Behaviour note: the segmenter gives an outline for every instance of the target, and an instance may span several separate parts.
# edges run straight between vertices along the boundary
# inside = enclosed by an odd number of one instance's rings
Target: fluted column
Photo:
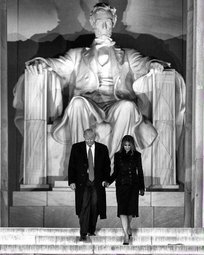
[[[153,187],[173,188],[176,187],[176,148],[176,136],[175,113],[175,70],[169,70],[157,75],[153,75],[153,124],[156,129],[158,133],[158,137],[153,144],[152,149],[153,160],[152,161],[152,171]]]
[[[0,161],[1,165],[0,174],[0,226],[8,226],[8,113],[7,109],[8,105],[7,92],[7,31],[6,4],[6,0],[0,0],[0,115],[1,119],[0,124]]]
[[[185,137],[185,201],[184,206],[185,204],[184,217],[184,227],[191,227],[192,225],[192,221],[191,216],[193,212],[192,211],[192,202],[191,198],[192,188],[192,136],[192,102],[193,80],[193,71],[192,73],[193,67],[193,19],[194,13],[193,6],[193,2],[194,1],[190,0],[188,1],[187,12],[187,49],[186,47],[187,54],[186,58],[187,62],[186,73],[186,108]]]
[[[188,0],[188,11],[187,15],[188,21],[187,28],[188,26],[187,35],[187,74],[186,78],[187,90],[187,102],[186,125],[186,160],[185,189],[185,219],[184,226],[187,227],[191,226],[194,227],[204,227],[204,192],[203,188],[204,178],[203,156],[204,146],[204,123],[203,125],[204,117],[204,74],[203,70],[204,66],[204,0]]]
[[[21,189],[31,187],[31,189],[40,187],[47,184],[47,86],[47,72],[44,70],[43,74],[35,75],[25,70],[25,85],[24,126],[24,185],[21,185]]]
[[[193,152],[194,177],[193,194],[195,203],[194,204],[194,227],[204,227],[204,204],[203,198],[204,170],[203,166],[204,148],[204,140],[203,135],[204,123],[203,125],[204,117],[204,71],[203,73],[204,67],[204,0],[195,0],[194,3],[194,50],[193,80],[194,89],[193,108],[193,113],[195,120],[193,129],[194,141],[194,146],[195,150]]]

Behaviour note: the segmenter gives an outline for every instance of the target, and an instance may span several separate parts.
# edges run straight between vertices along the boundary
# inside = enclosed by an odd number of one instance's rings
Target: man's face
[[[111,37],[112,33],[113,25],[112,16],[109,12],[101,11],[95,14],[95,20],[93,28],[95,33],[95,35],[97,38],[102,37]]]
[[[87,132],[84,136],[85,141],[88,146],[92,146],[94,144],[95,140],[95,134],[91,132]]]

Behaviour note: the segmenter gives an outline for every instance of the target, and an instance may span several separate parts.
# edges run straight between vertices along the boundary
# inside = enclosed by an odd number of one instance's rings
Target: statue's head
[[[93,8],[93,9],[90,14],[90,23],[91,25],[94,30],[96,37],[111,37],[112,33],[112,30],[115,25],[117,20],[116,9],[105,3],[97,3]]]

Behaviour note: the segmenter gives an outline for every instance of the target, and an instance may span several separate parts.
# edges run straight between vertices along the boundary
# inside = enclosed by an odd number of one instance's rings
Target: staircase
[[[56,255],[63,254],[69,255],[70,254],[80,255],[85,254],[101,254],[105,255],[109,254],[113,255],[130,254],[174,255],[179,254],[191,255],[195,254],[200,255],[204,255],[204,229],[200,228],[195,229],[191,228],[141,228],[133,230],[133,235],[128,246],[126,245],[122,245],[123,239],[123,233],[121,228],[102,228],[96,231],[96,236],[87,237],[87,241],[83,242],[79,241],[79,228],[0,228],[0,254],[8,255],[11,254],[33,254],[52,254]]]

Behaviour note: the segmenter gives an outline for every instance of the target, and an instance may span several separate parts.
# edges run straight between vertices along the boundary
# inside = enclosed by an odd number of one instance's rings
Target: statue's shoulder
[[[141,53],[135,49],[127,48],[125,48],[123,49],[126,57],[130,63],[136,59],[141,56]]]
[[[65,53],[71,55],[82,53],[80,52],[84,51],[85,48],[81,47],[79,48],[71,48]]]
[[[71,48],[66,52],[65,57],[65,58],[70,59],[71,59],[75,62],[79,62],[81,58],[81,57],[83,54],[85,50],[85,48],[81,47],[79,48]]]
[[[125,54],[129,55],[136,54],[140,54],[140,52],[135,49],[129,48],[123,48],[123,49],[125,53]]]

